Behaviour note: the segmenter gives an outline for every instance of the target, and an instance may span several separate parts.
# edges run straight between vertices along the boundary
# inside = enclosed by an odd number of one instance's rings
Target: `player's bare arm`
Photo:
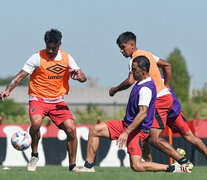
[[[111,96],[115,96],[113,95],[119,91],[121,91],[127,89],[132,85],[133,85],[135,81],[133,76],[132,72],[130,72],[128,78],[124,80],[121,84],[115,87],[112,87],[109,92],[110,97]]]
[[[126,129],[119,137],[117,141],[117,144],[119,148],[123,148],[121,147],[126,146],[127,141],[128,137],[128,135],[136,129],[145,118],[146,118],[147,114],[148,107],[146,106],[139,106],[139,113],[138,113],[133,121]]]
[[[171,64],[161,59],[160,58],[157,64],[160,69],[161,67],[163,72],[164,78],[164,83],[167,88],[169,88],[170,84],[171,76]]]
[[[10,92],[18,85],[20,81],[26,77],[29,73],[25,72],[27,71],[21,70],[17,75],[13,77],[11,81],[7,86],[6,90],[2,92],[0,96],[2,101],[6,100],[4,98],[9,96]]]
[[[76,80],[82,83],[86,81],[87,79],[85,75],[81,70],[82,69],[76,69],[78,70],[74,69],[69,69],[71,78],[74,80]]]

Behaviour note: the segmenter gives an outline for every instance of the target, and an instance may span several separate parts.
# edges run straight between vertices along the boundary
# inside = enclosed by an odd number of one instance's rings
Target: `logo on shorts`
[[[33,107],[31,111],[33,113],[35,111],[35,107]]]

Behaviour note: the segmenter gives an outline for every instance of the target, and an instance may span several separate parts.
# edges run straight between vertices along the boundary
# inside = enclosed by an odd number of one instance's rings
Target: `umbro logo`
[[[67,68],[63,66],[58,64],[47,68],[46,67],[47,70],[56,74],[59,74],[65,71],[66,69]]]

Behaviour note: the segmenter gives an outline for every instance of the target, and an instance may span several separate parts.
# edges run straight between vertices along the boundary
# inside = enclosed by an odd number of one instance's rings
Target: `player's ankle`
[[[167,172],[173,172],[175,170],[175,166],[173,165],[167,165],[166,173]]]
[[[84,167],[85,166],[87,168],[92,168],[94,165],[94,163],[89,161],[85,161]]]
[[[184,157],[183,157],[181,158],[177,161],[177,162],[182,165],[182,164],[186,164],[188,161],[188,159]]]
[[[38,158],[38,153],[33,153],[32,151],[31,156],[31,157],[35,157]]]
[[[76,167],[76,164],[72,164],[70,165],[69,166],[69,171],[72,171],[73,168]]]

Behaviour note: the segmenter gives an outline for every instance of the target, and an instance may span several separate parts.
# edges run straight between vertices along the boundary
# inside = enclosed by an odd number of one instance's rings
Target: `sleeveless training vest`
[[[33,72],[30,76],[29,91],[29,95],[38,97],[47,98],[56,98],[60,96],[65,96],[63,95],[68,94],[69,88],[69,80],[70,76],[69,69],[69,57],[67,53],[62,50],[60,50],[62,55],[62,59],[59,61],[54,60],[49,58],[46,53],[46,49],[45,49],[38,52],[40,55],[40,66],[36,69]]]
[[[143,50],[139,50],[137,49],[134,53],[132,57],[132,60],[139,56],[144,56],[148,58],[150,62],[150,66],[149,73],[152,79],[153,79],[156,86],[157,92],[157,94],[161,91],[166,88],[166,87],[163,82],[159,69],[155,60],[151,53]]]

